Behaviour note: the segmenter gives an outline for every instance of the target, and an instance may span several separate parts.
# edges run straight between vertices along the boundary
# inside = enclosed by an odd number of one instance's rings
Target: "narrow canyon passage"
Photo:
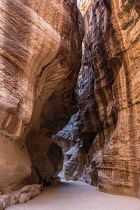
[[[84,209],[93,210],[140,210],[140,162],[140,30],[140,0],[41,0],[0,0],[0,210],[10,209],[65,210],[71,209],[80,210]],[[60,182],[60,172],[66,181]]]
[[[60,184],[46,187],[41,194],[35,198],[24,204],[18,204],[14,206],[7,208],[7,210],[61,210],[110,210],[139,210],[140,208],[140,200],[136,198],[124,196],[120,196],[108,194],[98,191],[97,188],[82,182],[78,181],[77,182],[71,181],[67,182],[63,180]]]

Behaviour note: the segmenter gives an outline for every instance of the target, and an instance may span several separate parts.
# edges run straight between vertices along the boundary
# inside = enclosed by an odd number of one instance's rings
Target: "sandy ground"
[[[131,197],[121,196],[112,195],[100,192],[94,187],[92,186],[78,181],[78,182],[71,181],[69,182],[64,181],[59,184],[54,186],[50,186],[45,188],[41,195],[40,195],[24,204],[20,204],[6,208],[9,210],[140,210],[140,199],[135,198]]]

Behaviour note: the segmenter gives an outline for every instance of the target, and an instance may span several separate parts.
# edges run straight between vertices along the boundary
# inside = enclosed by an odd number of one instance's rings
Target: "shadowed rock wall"
[[[95,77],[94,88],[94,96],[96,103],[96,116],[94,113],[94,121],[98,121],[94,127],[94,132],[97,130],[96,136],[89,149],[88,157],[89,163],[87,166],[91,169],[89,173],[93,181],[92,182],[97,185],[99,189],[110,193],[116,193],[134,196],[140,196],[140,144],[140,125],[139,121],[140,115],[140,84],[139,80],[140,76],[140,52],[139,45],[140,23],[138,7],[138,1],[93,1],[93,4],[90,5],[84,18],[85,20],[85,28],[86,34],[84,42],[89,64],[87,64],[93,68]],[[83,129],[79,131],[82,133]]]
[[[79,118],[79,132],[78,136],[83,146],[79,146],[76,159],[70,159],[66,167],[66,176],[75,180],[80,178],[85,181],[96,186],[101,190],[110,193],[134,196],[139,197],[140,195],[140,107],[140,49],[139,34],[140,36],[139,1],[125,1],[93,0],[89,6],[84,16],[84,20],[85,34],[84,41],[82,65],[78,81]],[[76,164],[75,169],[71,174],[70,163]]]

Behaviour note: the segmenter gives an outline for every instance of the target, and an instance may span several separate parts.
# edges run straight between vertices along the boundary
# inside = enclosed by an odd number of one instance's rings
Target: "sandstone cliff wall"
[[[93,1],[88,10],[85,16],[85,29],[86,33],[85,40],[85,50],[87,53],[90,64],[93,68],[95,78],[94,87],[94,95],[96,103],[96,109],[97,115],[94,115],[95,121],[98,120],[99,124],[96,123],[97,134],[93,142],[90,147],[88,156],[92,157],[89,166],[91,169],[90,173],[94,183],[98,185],[99,189],[110,193],[116,193],[134,196],[140,196],[140,121],[139,123],[140,115],[140,47],[139,35],[140,33],[139,5],[138,1]]]
[[[47,1],[31,0],[1,0],[0,5],[1,11],[0,15],[1,31],[0,47],[1,51],[0,58],[1,69],[0,74],[0,186],[0,192],[6,192],[17,189],[22,185],[42,182],[46,184],[55,180],[62,167],[63,157],[61,146],[66,153],[68,159],[65,169],[65,175],[67,179],[82,180],[96,186],[101,190],[106,192],[140,197],[140,191],[140,70],[140,44],[139,40],[140,28],[140,9],[139,1],[123,0],[101,0],[83,1],[82,13],[84,13],[84,27],[85,35],[83,43],[83,55],[81,68],[76,89],[74,90],[81,63],[81,46],[83,35],[83,22],[75,1],[51,0]],[[52,136],[64,127],[72,114],[78,111],[71,119],[67,127],[55,137],[55,142],[52,142]],[[76,106],[76,91],[78,102],[78,110]]]
[[[84,16],[85,34],[84,41],[82,65],[78,81],[79,113],[79,132],[78,136],[83,146],[79,146],[76,159],[75,156],[71,158],[66,166],[66,177],[76,180],[80,178],[85,181],[96,186],[104,192],[140,197],[140,43],[139,39],[140,35],[140,18],[139,1],[123,1],[93,0]],[[74,164],[75,168],[71,174],[70,164]]]
[[[58,169],[55,158],[51,162],[50,157],[50,150],[55,152],[58,146],[53,144],[49,151],[51,143],[51,136],[63,127],[67,122],[72,113],[76,110],[74,93],[74,89],[80,67],[81,55],[81,45],[83,34],[83,24],[81,15],[78,10],[75,1],[51,0],[47,1],[31,0],[2,0],[0,3],[0,22],[1,26],[0,37],[0,51],[1,49],[0,60],[1,67],[0,76],[1,81],[0,84],[0,191],[5,192],[19,187],[19,184],[25,183],[32,172],[32,177],[27,181],[37,182],[41,179],[47,181],[51,179],[52,174],[57,172]],[[61,150],[57,157],[62,162]]]

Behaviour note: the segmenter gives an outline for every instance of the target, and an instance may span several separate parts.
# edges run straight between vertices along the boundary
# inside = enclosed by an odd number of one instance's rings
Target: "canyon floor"
[[[97,188],[82,182],[78,181],[77,182],[71,181],[67,182],[63,180],[60,184],[46,187],[40,195],[24,204],[17,205],[7,208],[7,210],[61,210],[140,210],[140,199],[134,198],[133,197],[121,196],[113,195],[101,192],[98,191]]]

